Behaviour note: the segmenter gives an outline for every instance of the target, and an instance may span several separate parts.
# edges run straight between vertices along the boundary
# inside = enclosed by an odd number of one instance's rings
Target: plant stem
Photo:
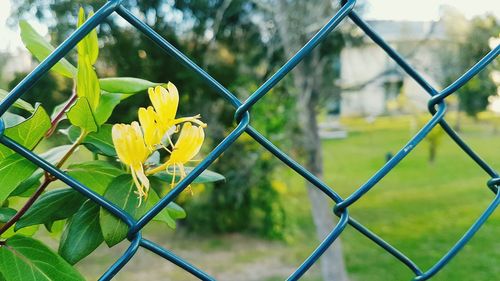
[[[47,132],[45,136],[49,137],[54,133],[57,126],[64,116],[67,110],[74,104],[78,97],[77,94],[75,86],[74,86],[72,91],[72,95],[64,106],[56,115],[51,122],[51,126]]]
[[[46,188],[53,180],[53,178],[47,175],[46,175],[44,180],[34,193],[28,200],[20,210],[3,225],[0,229],[0,235],[4,233],[6,231],[20,219],[34,203],[36,201]]]
[[[37,189],[30,197],[20,210],[3,225],[0,229],[0,235],[6,231],[20,219],[43,193],[50,183],[57,180],[56,178],[49,174],[45,172],[44,180]],[[76,149],[82,142],[88,133],[83,130],[79,137],[71,147],[56,165],[57,168],[61,168],[64,163],[66,162]]]
[[[83,130],[78,138],[68,151],[61,159],[56,166],[57,168],[61,168],[62,166],[68,159],[76,149],[83,141],[87,135],[88,133],[87,131]]]

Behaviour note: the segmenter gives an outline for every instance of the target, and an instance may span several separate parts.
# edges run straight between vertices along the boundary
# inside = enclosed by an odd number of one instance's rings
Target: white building
[[[419,110],[425,110],[429,97],[421,87],[415,82],[377,45],[366,36],[364,43],[358,46],[346,46],[341,53],[341,77],[340,82],[343,89],[339,112],[343,116],[375,116],[390,113],[387,107],[388,102],[395,99],[399,94],[404,93],[413,106]],[[444,26],[438,22],[383,21],[370,21],[369,25],[394,48],[414,66],[431,85],[437,87],[438,83],[432,77],[438,77],[439,67],[437,63],[436,50],[445,39]]]

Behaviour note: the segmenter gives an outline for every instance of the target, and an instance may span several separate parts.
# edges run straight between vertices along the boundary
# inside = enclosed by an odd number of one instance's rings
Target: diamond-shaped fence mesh
[[[336,204],[332,212],[339,217],[338,223],[307,259],[286,280],[298,280],[323,254],[349,225],[372,241],[402,263],[415,274],[414,281],[428,280],[444,267],[469,241],[495,210],[500,201],[500,178],[497,172],[477,155],[457,133],[450,127],[445,118],[446,108],[445,99],[454,93],[495,59],[500,52],[500,45],[497,46],[454,82],[441,91],[434,88],[402,57],[381,38],[354,10],[355,0],[343,1],[340,9],[301,49],[245,101],[240,101],[230,91],[128,10],[122,5],[120,0],[111,0],[104,5],[86,22],[68,38],[32,72],[16,86],[0,104],[0,115],[4,114],[10,106],[28,90],[52,67],[72,49],[81,39],[113,13],[116,13],[153,41],[169,55],[194,72],[235,108],[236,127],[194,170],[143,216],[136,221],[126,212],[49,163],[36,154],[3,134],[5,127],[4,123],[0,121],[0,142],[10,148],[106,209],[129,226],[128,238],[130,245],[123,255],[103,274],[99,280],[111,280],[134,255],[140,246],[173,263],[201,280],[216,280],[174,253],[141,236],[141,230],[147,224],[164,208],[171,202],[242,134],[246,133],[276,157],[320,190]],[[428,106],[431,118],[396,154],[367,181],[347,198],[342,198],[330,187],[283,152],[250,125],[250,110],[254,104],[258,102],[340,24],[349,18],[430,95]],[[406,255],[378,236],[349,215],[348,208],[366,194],[423,140],[436,125],[441,126],[450,138],[491,177],[486,186],[493,192],[493,201],[467,231],[440,260],[427,270],[422,269]]]

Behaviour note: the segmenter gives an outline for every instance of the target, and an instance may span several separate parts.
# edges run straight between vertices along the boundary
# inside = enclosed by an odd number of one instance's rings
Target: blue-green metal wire
[[[142,237],[141,230],[156,215],[178,196],[185,188],[245,132],[285,164],[320,190],[336,204],[332,214],[339,216],[339,221],[332,230],[307,259],[286,280],[297,280],[303,276],[349,225],[393,256],[415,274],[414,281],[428,280],[436,274],[465,246],[491,215],[499,205],[500,197],[498,190],[500,179],[497,172],[469,147],[465,142],[445,121],[446,109],[445,99],[458,90],[472,78],[496,59],[500,52],[500,45],[496,47],[482,58],[479,62],[442,91],[438,91],[360,17],[353,10],[356,0],[343,1],[340,9],[302,48],[244,102],[240,101],[235,95],[150,27],[136,17],[122,5],[120,0],[111,0],[105,4],[86,22],[72,34],[51,54],[15,87],[0,104],[0,117],[4,114],[12,104],[34,85],[51,68],[73,48],[85,36],[114,12],[115,12],[149,38],[168,54],[195,73],[235,108],[236,127],[194,170],[142,217],[136,221],[126,212],[49,163],[31,151],[4,135],[5,123],[0,120],[0,143],[10,148],[101,206],[128,225],[129,229],[128,238],[131,242],[129,247],[121,257],[103,274],[99,280],[111,280],[126,264],[134,255],[140,247],[144,248],[173,263],[201,280],[213,281],[213,277],[172,252]],[[344,199],[326,184],[282,151],[250,125],[250,111],[253,105],[257,103],[339,25],[348,17],[413,79],[430,95],[429,105],[430,119],[391,160],[384,165],[365,183]],[[487,185],[496,195],[492,202],[471,227],[444,256],[426,271],[422,271],[411,259],[349,215],[348,208],[367,193],[422,141],[438,123],[444,130],[467,155],[491,177]]]

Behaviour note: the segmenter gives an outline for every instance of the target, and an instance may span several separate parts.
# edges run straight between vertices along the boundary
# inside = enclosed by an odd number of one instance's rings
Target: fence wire
[[[104,208],[128,225],[128,238],[130,245],[123,255],[101,276],[99,280],[111,280],[133,257],[140,246],[173,263],[201,280],[216,280],[211,276],[174,253],[141,236],[141,230],[147,224],[164,208],[171,202],[241,135],[246,133],[285,164],[319,189],[336,204],[332,212],[339,217],[339,221],[328,235],[302,264],[289,276],[286,280],[299,280],[349,225],[379,246],[402,263],[415,274],[413,281],[428,280],[438,272],[465,246],[495,210],[500,201],[500,178],[497,172],[469,147],[465,141],[452,129],[445,119],[446,108],[445,99],[458,90],[499,55],[500,45],[497,46],[454,82],[441,91],[434,88],[400,55],[381,37],[353,10],[356,0],[343,0],[341,8],[333,16],[302,48],[244,102],[240,101],[236,96],[165,39],[121,5],[122,0],[110,0],[105,4],[86,22],[72,34],[10,92],[8,96],[0,103],[0,116],[4,114],[12,104],[34,85],[42,76],[62,58],[85,36],[112,14],[116,13],[149,38],[168,54],[195,73],[236,109],[234,118],[238,124],[233,130],[195,169],[144,215],[136,221],[126,212],[49,163],[39,156],[3,134],[5,127],[4,121],[0,121],[0,142],[18,153]],[[254,104],[258,102],[339,25],[348,18],[381,48],[413,79],[429,94],[428,108],[431,118],[420,131],[365,183],[345,199],[340,196],[331,188],[282,151],[250,125],[250,110]],[[492,202],[467,231],[449,250],[446,254],[427,270],[422,270],[414,261],[349,215],[348,208],[368,192],[423,140],[434,127],[439,124],[450,138],[491,177],[486,186],[494,193]]]

